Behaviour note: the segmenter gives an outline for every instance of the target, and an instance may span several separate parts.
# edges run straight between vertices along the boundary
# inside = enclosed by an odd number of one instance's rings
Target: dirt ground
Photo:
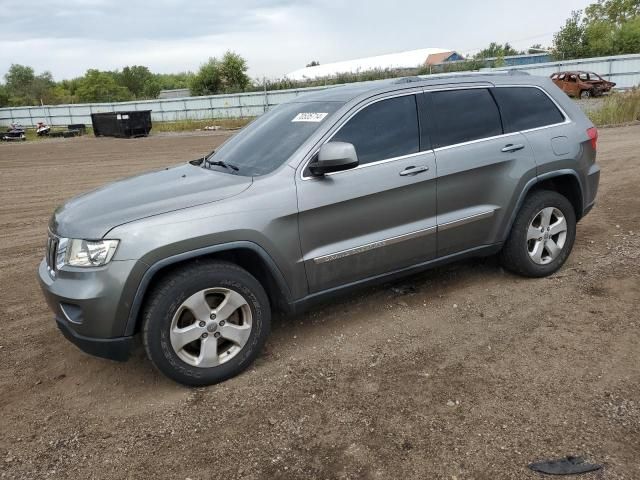
[[[140,349],[128,363],[121,364],[86,356],[61,336],[43,300],[36,281],[36,267],[43,255],[48,216],[64,199],[116,178],[194,158],[208,152],[223,140],[226,134],[158,136],[134,140],[83,138],[0,145],[0,307],[3,315],[0,345],[0,478],[211,479],[539,479],[526,466],[532,460],[575,454],[605,465],[604,470],[581,479],[640,479],[640,126],[601,130],[599,153],[602,175],[598,206],[579,226],[574,251],[564,268],[550,278],[531,280],[505,273],[493,259],[468,261],[441,268],[393,284],[369,289],[292,319],[277,319],[265,352],[249,371],[223,384],[203,389],[186,389],[157,374]]]

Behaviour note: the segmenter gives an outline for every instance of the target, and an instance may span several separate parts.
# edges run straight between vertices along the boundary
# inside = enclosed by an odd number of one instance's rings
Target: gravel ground
[[[0,145],[0,259],[3,330],[0,340],[0,478],[203,479],[540,479],[526,468],[529,461],[575,453],[606,466],[603,471],[580,479],[640,479],[640,313],[640,195],[640,126],[601,130],[599,153],[602,175],[598,206],[579,225],[573,254],[561,271],[547,279],[523,279],[503,271],[493,259],[467,261],[434,270],[393,284],[366,290],[296,317],[277,319],[264,355],[245,374],[211,388],[187,389],[170,382],[154,370],[140,349],[127,364],[92,358],[80,352],[59,334],[39,291],[34,272],[43,252],[47,220],[53,209],[66,198],[110,180],[205,154],[227,137],[225,133],[165,136],[134,140],[82,138]]]

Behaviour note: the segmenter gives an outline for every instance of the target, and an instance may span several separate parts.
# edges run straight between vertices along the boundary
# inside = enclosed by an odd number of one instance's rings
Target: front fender
[[[264,262],[285,298],[289,304],[292,300],[291,291],[281,271],[275,262],[267,252],[260,246],[254,242],[246,241],[236,241],[227,243],[210,246],[180,253],[157,261],[150,266],[143,275],[140,281],[133,299],[127,320],[124,335],[130,336],[134,334],[137,324],[138,318],[145,296],[154,277],[159,271],[168,266],[185,261],[207,256],[216,253],[245,249],[250,250],[258,255]]]

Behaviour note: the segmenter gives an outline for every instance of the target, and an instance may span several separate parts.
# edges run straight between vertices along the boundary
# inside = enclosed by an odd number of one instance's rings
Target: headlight
[[[112,258],[117,248],[119,240],[104,240],[94,241],[78,239],[72,239],[60,238],[56,255],[56,264],[57,268],[67,265],[77,267],[95,267],[107,264]]]

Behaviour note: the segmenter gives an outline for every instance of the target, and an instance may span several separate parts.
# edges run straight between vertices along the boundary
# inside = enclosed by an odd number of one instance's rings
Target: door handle
[[[398,174],[401,176],[406,176],[415,175],[429,170],[429,167],[425,165],[421,166],[410,166],[405,169]]]
[[[507,153],[514,152],[525,148],[526,147],[522,144],[508,144],[500,150],[502,151],[500,152]]]

